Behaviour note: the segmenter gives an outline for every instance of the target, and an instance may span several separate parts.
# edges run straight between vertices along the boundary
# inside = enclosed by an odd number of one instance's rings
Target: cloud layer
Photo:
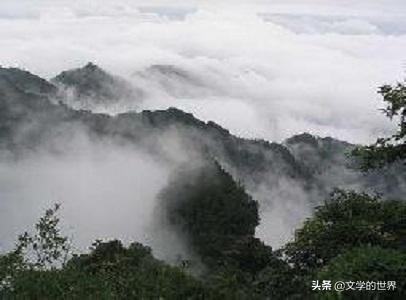
[[[378,135],[389,131],[392,127],[377,111],[380,103],[375,91],[380,84],[401,79],[404,74],[402,68],[406,58],[404,54],[406,39],[398,8],[402,7],[401,2],[393,1],[392,5],[385,5],[380,1],[364,2],[338,10],[332,10],[339,5],[337,1],[310,1],[307,6],[294,1],[268,3],[262,0],[248,6],[247,2],[197,5],[192,2],[180,5],[173,1],[146,3],[121,0],[113,3],[106,1],[21,1],[5,1],[0,4],[0,32],[1,64],[23,67],[46,77],[52,77],[62,70],[80,66],[88,61],[93,61],[110,71],[128,77],[154,64],[174,65],[195,77],[206,92],[195,95],[175,95],[152,80],[148,82],[132,76],[133,81],[148,91],[149,99],[143,106],[150,109],[176,106],[194,113],[201,118],[214,120],[239,135],[280,141],[293,134],[305,131],[324,136],[332,136],[354,142],[370,142]],[[184,86],[185,82],[179,81],[172,88],[193,91],[196,87]],[[397,18],[388,21],[396,13]],[[309,15],[310,7],[315,13]]]

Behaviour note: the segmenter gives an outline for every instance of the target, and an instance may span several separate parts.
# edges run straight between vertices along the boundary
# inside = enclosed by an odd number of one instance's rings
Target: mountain
[[[359,276],[358,281],[372,274],[380,281],[395,274],[400,287],[398,295],[404,294],[404,273],[400,272],[404,256],[398,246],[404,247],[404,201],[382,201],[364,194],[342,191],[334,194],[323,205],[319,206],[334,187],[340,187],[382,192],[387,198],[403,196],[406,190],[406,174],[404,165],[394,165],[378,172],[362,173],[358,171],[356,160],[348,155],[355,145],[328,137],[323,138],[304,133],[291,137],[280,144],[237,137],[215,122],[204,122],[187,113],[175,108],[163,110],[121,113],[113,116],[74,108],[60,91],[60,83],[49,82],[28,72],[16,69],[0,68],[0,154],[12,154],[16,159],[28,154],[35,157],[36,151],[56,153],[62,151],[69,152],[75,144],[73,137],[78,132],[94,143],[102,141],[119,146],[123,144],[143,149],[160,162],[164,161],[174,165],[166,185],[157,196],[158,206],[152,218],[164,232],[179,234],[191,253],[191,259],[179,256],[180,267],[170,266],[154,258],[150,249],[135,242],[126,247],[118,240],[107,242],[96,241],[88,253],[74,255],[60,268],[51,268],[22,259],[21,254],[30,247],[41,250],[38,260],[50,253],[54,259],[62,258],[60,250],[69,249],[56,226],[60,219],[53,217],[56,210],[48,209],[35,228],[39,232],[32,236],[27,232],[19,237],[16,251],[0,256],[0,295],[11,298],[15,295],[40,295],[44,298],[58,298],[62,293],[68,298],[132,298],[273,299],[309,299],[309,278],[323,279],[318,272],[326,272],[340,280],[343,274]],[[272,211],[278,220],[303,209],[303,200],[310,207],[316,207],[315,212],[296,233],[294,240],[275,252],[257,230],[265,222],[265,230],[275,230],[268,222],[267,212]],[[75,75],[71,86],[82,91],[82,95],[95,95],[94,87],[103,82],[99,77],[112,76],[96,66],[90,65],[66,73]],[[79,95],[73,93],[74,101],[82,101]],[[86,85],[86,81],[99,83]],[[115,101],[106,96],[105,101]],[[313,261],[319,266],[312,268]]]
[[[156,219],[167,221],[162,224],[166,228],[172,226],[174,230],[186,236],[185,240],[189,241],[194,251],[197,252],[206,266],[216,266],[218,262],[226,259],[238,241],[252,240],[255,233],[255,229],[259,222],[257,203],[245,192],[244,188],[236,183],[231,176],[224,171],[216,162],[207,161],[200,165],[192,166],[188,164],[182,166],[174,173],[165,189],[159,195],[163,215]]]
[[[142,100],[143,94],[141,90],[136,88],[132,84],[120,77],[111,75],[93,63],[89,63],[84,67],[62,72],[51,80],[59,89],[62,94],[65,94],[64,100],[70,100],[70,104],[76,108],[96,110],[102,108],[109,110],[114,109],[114,106],[118,106],[124,104],[128,105],[132,104],[135,106]]]
[[[149,66],[147,68],[138,71],[133,74],[133,78],[138,82],[142,82],[146,86],[153,86],[154,89],[169,96],[177,98],[192,99],[196,97],[200,97],[203,95],[208,96],[212,93],[201,78],[192,72],[173,65],[157,64]]]
[[[323,189],[330,191],[333,186],[381,193],[390,198],[401,198],[406,186],[405,168],[400,164],[395,164],[388,168],[379,170],[372,170],[367,173],[360,173],[358,167],[358,161],[349,155],[356,145],[334,139],[330,137],[322,138],[313,136],[307,133],[304,133],[287,139],[284,144],[290,151],[297,161],[304,165]]]
[[[3,86],[2,84],[1,89],[2,90],[7,86],[4,84],[4,80],[8,82],[8,85],[12,85],[16,88],[25,92],[25,93],[39,95],[52,95],[56,93],[56,87],[47,81],[39,77],[34,75],[27,71],[21,70],[17,68],[0,68],[0,77],[3,81]]]
[[[0,145],[3,149],[16,150],[15,155],[19,150],[28,149],[39,142],[37,140],[42,136],[46,135],[47,131],[53,129],[49,125],[56,123],[62,124],[64,119],[73,112],[62,105],[55,105],[51,103],[51,99],[55,98],[57,90],[55,86],[43,79],[28,72],[12,68],[0,68],[0,132],[1,138]]]
[[[343,154],[350,152],[355,147],[352,144],[334,139],[330,137],[320,138],[307,133],[296,135],[290,138],[286,139],[284,143],[294,156],[304,164],[308,168],[317,173],[321,173],[325,170],[338,165],[344,166],[348,166],[349,161]]]
[[[260,140],[238,138],[214,122],[204,122],[197,119],[191,114],[174,108],[164,110],[120,113],[114,116],[83,110],[76,110],[70,107],[68,102],[59,94],[55,97],[55,91],[61,84],[75,89],[75,101],[82,101],[83,97],[99,97],[107,102],[114,102],[115,92],[121,86],[128,97],[132,90],[127,84],[90,63],[82,68],[63,72],[50,82],[24,71],[12,69],[0,69],[0,131],[3,137],[2,146],[17,153],[45,145],[56,145],[49,141],[57,138],[59,143],[70,143],[62,137],[79,128],[87,132],[92,138],[134,144],[145,149],[150,153],[168,161],[187,159],[176,157],[179,153],[170,149],[174,144],[191,158],[202,157],[214,159],[238,181],[242,182],[250,194],[264,207],[271,205],[276,201],[294,204],[298,198],[304,198],[312,207],[321,202],[334,187],[365,189],[382,193],[394,197],[406,192],[406,173],[403,166],[395,166],[385,171],[383,175],[375,173],[363,174],[357,170],[355,161],[346,156],[354,145],[331,138],[321,138],[306,134],[294,136],[281,144]]]

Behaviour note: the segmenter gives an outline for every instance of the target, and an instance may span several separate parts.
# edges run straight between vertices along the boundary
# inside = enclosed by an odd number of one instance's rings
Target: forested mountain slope
[[[144,148],[163,159],[174,160],[173,151],[170,151],[169,140],[183,150],[183,155],[196,154],[214,158],[238,180],[240,180],[259,202],[273,201],[274,191],[278,191],[278,196],[281,200],[292,201],[295,195],[290,194],[286,185],[294,186],[298,190],[311,196],[305,197],[315,205],[334,187],[347,187],[367,189],[395,197],[406,191],[404,166],[396,166],[389,168],[381,175],[373,173],[363,174],[356,169],[357,162],[347,157],[347,153],[353,149],[354,145],[331,138],[320,138],[305,134],[292,137],[281,144],[260,140],[253,140],[237,137],[214,122],[204,122],[197,119],[191,114],[174,108],[164,110],[136,112],[131,111],[113,116],[82,110],[75,110],[68,106],[69,102],[56,90],[70,87],[76,90],[76,101],[82,101],[82,95],[96,100],[113,101],[114,91],[121,91],[128,97],[134,94],[130,84],[109,74],[93,64],[89,64],[83,68],[64,72],[54,78],[56,85],[28,72],[15,69],[0,68],[0,129],[3,149],[13,149],[14,154],[52,144],[52,139],[68,143],[69,132],[82,130],[94,139],[110,140],[121,143],[130,143]]]

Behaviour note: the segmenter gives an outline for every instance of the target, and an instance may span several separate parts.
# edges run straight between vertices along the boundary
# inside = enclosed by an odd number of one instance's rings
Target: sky
[[[81,66],[91,61],[111,72],[126,77],[147,90],[148,97],[140,109],[155,109],[175,106],[193,113],[203,120],[214,120],[238,136],[280,141],[292,135],[306,131],[321,136],[330,136],[356,143],[370,143],[379,135],[389,134],[394,126],[378,113],[381,104],[377,89],[382,83],[392,83],[402,79],[406,71],[406,8],[404,1],[332,1],[151,1],[95,1],[3,0],[0,4],[0,65],[24,68],[46,78],[51,78],[63,70]],[[153,64],[173,65],[184,71],[199,82],[188,86],[183,82],[175,82],[171,88],[188,92],[175,95],[155,82],[143,82],[134,76]]]

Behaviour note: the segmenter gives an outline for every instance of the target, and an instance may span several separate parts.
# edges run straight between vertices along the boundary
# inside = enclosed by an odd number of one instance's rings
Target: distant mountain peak
[[[211,95],[212,91],[207,86],[203,78],[204,74],[199,74],[191,69],[180,66],[168,64],[153,64],[137,71],[133,74],[133,78],[138,78],[141,82],[144,81],[155,84],[159,90],[164,91],[169,95],[178,98],[183,98],[188,99]]]
[[[91,62],[88,62],[84,67],[84,69],[94,70],[96,69],[100,69],[97,65]]]
[[[162,64],[153,64],[155,65],[151,65],[147,70],[150,72],[154,72],[163,74],[168,75],[175,75],[173,76],[188,78],[189,76],[186,71],[176,66],[167,64],[168,65]]]
[[[25,93],[38,95],[39,96],[47,96],[54,95],[56,91],[56,87],[44,79],[31,73],[28,71],[17,68],[5,68],[0,66],[0,77],[11,85],[12,85],[17,89]]]
[[[53,78],[52,81],[60,87],[62,91],[69,90],[73,92],[79,108],[90,109],[96,108],[100,105],[105,106],[114,105],[123,100],[128,101],[132,103],[139,102],[142,96],[142,92],[134,87],[124,79],[118,76],[112,75],[100,67],[90,61],[85,66],[78,68],[65,71]]]
[[[315,136],[308,133],[302,133],[293,136],[289,138],[284,142],[287,144],[294,144],[303,143],[315,146],[317,146],[318,142],[317,144],[319,138]]]
[[[98,75],[100,77],[96,79],[107,79],[111,80],[114,76],[109,74],[104,70],[102,68],[91,62],[89,62],[82,67],[76,68],[61,72],[61,73],[52,79],[52,81],[63,84],[68,85],[72,85],[77,84],[79,80],[83,80],[85,76],[86,77]]]
[[[293,136],[289,138],[284,141],[284,144],[289,145],[291,146],[300,144],[304,144],[315,147],[325,146],[326,144],[331,145],[340,145],[346,147],[347,147],[351,146],[351,144],[347,142],[330,137],[322,137],[308,133],[302,133]]]
[[[117,77],[110,74],[102,68],[92,62],[88,62],[86,65],[80,68],[76,69],[78,71],[82,71],[83,73],[92,74],[101,74],[102,76],[111,77]]]

